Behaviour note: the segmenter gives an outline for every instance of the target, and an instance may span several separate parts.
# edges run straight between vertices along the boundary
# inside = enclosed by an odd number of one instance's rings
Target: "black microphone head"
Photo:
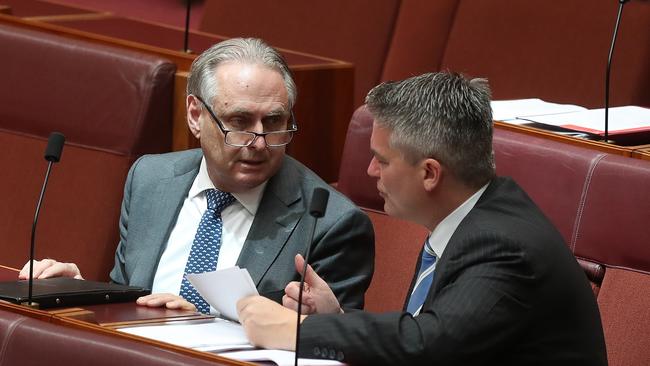
[[[323,217],[326,209],[329,196],[329,191],[323,188],[315,188],[313,191],[312,198],[309,211],[312,216],[318,218]]]
[[[60,162],[61,155],[65,140],[65,136],[58,132],[52,132],[49,137],[47,146],[45,152],[45,160],[52,162]]]

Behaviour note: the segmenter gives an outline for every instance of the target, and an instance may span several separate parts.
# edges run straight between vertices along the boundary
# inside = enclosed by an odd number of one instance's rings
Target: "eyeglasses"
[[[223,123],[216,115],[209,105],[200,97],[195,95],[195,96],[205,107],[213,120],[222,132],[224,134],[225,144],[236,147],[247,147],[254,143],[258,137],[262,137],[265,141],[266,145],[270,147],[279,147],[284,146],[290,143],[294,134],[297,130],[297,126],[292,110],[291,115],[290,129],[286,130],[259,133],[250,131],[239,131],[229,130],[225,128]]]

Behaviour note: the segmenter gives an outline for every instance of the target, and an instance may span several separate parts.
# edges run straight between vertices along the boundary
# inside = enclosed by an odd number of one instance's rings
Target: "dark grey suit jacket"
[[[607,363],[601,322],[595,298],[584,274],[558,232],[525,193],[511,179],[495,178],[452,236],[435,270],[434,279],[420,315],[413,317],[407,313],[370,314],[361,311],[340,315],[310,315],[303,323],[301,331],[301,356],[306,357],[335,357],[351,364],[444,365],[603,365]]]
[[[237,263],[240,268],[247,268],[260,293],[279,302],[285,286],[291,281],[299,279],[294,266],[294,254],[304,253],[313,219],[305,209],[315,187],[322,187],[331,191],[325,216],[318,220],[312,245],[310,263],[332,288],[343,305],[361,309],[365,292],[371,280],[374,263],[374,233],[369,219],[362,211],[301,164],[287,156],[277,174],[269,180],[252,225]],[[197,174],[202,156],[200,149],[188,151],[144,156],[135,162],[127,177],[120,219],[120,242],[116,251],[115,266],[111,272],[113,282],[151,288],[158,263],[185,198]]]

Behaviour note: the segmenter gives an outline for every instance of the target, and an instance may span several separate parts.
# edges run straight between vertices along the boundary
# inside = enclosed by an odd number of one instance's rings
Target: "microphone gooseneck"
[[[35,243],[35,235],[40,209],[44,196],[53,163],[59,162],[61,157],[63,146],[65,141],[65,137],[62,133],[54,132],[49,137],[47,146],[45,151],[44,158],[48,161],[48,165],[43,185],[38,199],[34,218],[31,233],[29,265],[28,299],[27,304],[29,306],[33,305],[33,267]]]
[[[609,141],[608,136],[609,125],[608,116],[609,108],[610,76],[611,66],[615,45],[624,5],[628,0],[618,0],[619,4],[618,12],[611,44],[609,51],[606,68],[605,85],[605,106],[604,110],[605,116],[604,136],[604,140],[606,143]]]
[[[329,191],[323,188],[315,188],[312,193],[312,197],[309,208],[309,213],[314,218],[307,246],[304,257],[304,261],[299,288],[297,315],[295,354],[294,365],[298,365],[299,344],[300,334],[300,328],[301,310],[305,276],[307,269],[311,247],[311,243],[313,240],[316,224],[318,219],[324,216],[326,209],[329,196]]]

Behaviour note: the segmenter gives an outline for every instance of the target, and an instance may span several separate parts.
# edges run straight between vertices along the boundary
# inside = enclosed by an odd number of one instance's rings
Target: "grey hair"
[[[425,74],[400,81],[382,83],[371,90],[366,97],[366,103],[377,124],[391,131],[389,142],[392,148],[399,150],[410,163],[414,164],[425,158],[435,158],[468,186],[477,188],[483,185],[495,175],[494,153],[492,147],[492,113],[490,103],[490,90],[486,79],[467,79],[458,74],[445,72]]]
[[[212,105],[217,94],[217,83],[215,75],[215,71],[218,65],[228,62],[236,62],[263,65],[281,74],[288,94],[289,109],[293,109],[297,96],[297,90],[288,65],[282,56],[274,49],[260,39],[254,38],[232,38],[213,45],[194,60],[190,69],[187,88],[187,94],[199,95]]]

